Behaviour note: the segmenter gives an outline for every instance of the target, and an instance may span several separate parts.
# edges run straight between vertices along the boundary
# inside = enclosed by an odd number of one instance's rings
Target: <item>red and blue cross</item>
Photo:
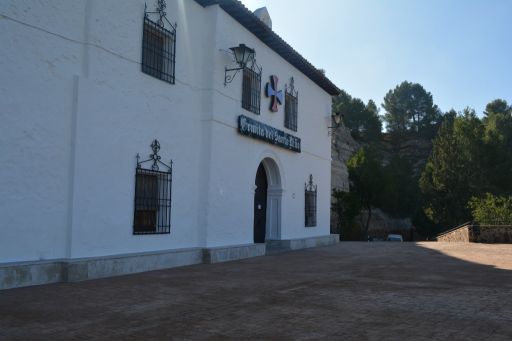
[[[270,75],[270,80],[271,81],[266,84],[266,90],[265,92],[266,96],[271,98],[270,109],[273,113],[278,111],[278,104],[282,104],[283,98],[283,94],[282,90],[277,90],[278,77],[274,75]]]

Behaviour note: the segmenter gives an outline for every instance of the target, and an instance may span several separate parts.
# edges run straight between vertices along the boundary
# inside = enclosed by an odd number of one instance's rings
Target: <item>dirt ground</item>
[[[178,339],[238,340],[243,339],[304,340],[512,340],[512,245],[427,243],[356,243],[345,242],[335,246],[283,253],[221,264],[192,266],[78,283],[64,283],[0,291],[0,340],[111,339],[125,340]]]

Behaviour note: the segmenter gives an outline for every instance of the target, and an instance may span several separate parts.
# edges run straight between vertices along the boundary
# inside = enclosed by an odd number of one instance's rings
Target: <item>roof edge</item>
[[[214,5],[218,5],[228,14],[236,20],[249,31],[284,59],[304,74],[325,91],[332,96],[340,95],[341,90],[324,75],[320,70],[316,68],[308,61],[287,43],[277,34],[265,24],[238,0],[194,0],[203,7]]]

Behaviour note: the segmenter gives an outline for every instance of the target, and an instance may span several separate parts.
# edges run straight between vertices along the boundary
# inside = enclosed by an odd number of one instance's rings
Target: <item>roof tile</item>
[[[296,51],[278,35],[267,26],[238,0],[194,0],[204,7],[217,4],[231,16],[268,46],[300,71],[328,93],[333,96],[340,94],[340,89],[335,85],[322,73]]]

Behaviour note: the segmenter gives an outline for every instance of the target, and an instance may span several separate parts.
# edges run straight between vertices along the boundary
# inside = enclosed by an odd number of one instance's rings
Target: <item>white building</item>
[[[6,0],[0,2],[0,215],[0,288],[64,281],[80,280],[203,262],[215,262],[265,254],[265,247],[297,248],[334,243],[337,237],[329,235],[331,143],[328,133],[331,111],[331,97],[340,90],[237,0],[182,0],[154,1],[134,0],[130,1]],[[152,141],[158,140],[160,161],[172,167],[172,173],[159,162],[159,173],[152,170],[153,160],[136,164],[150,158]],[[256,53],[245,65],[235,62],[233,49],[243,44]],[[244,70],[225,71],[243,66]]]

